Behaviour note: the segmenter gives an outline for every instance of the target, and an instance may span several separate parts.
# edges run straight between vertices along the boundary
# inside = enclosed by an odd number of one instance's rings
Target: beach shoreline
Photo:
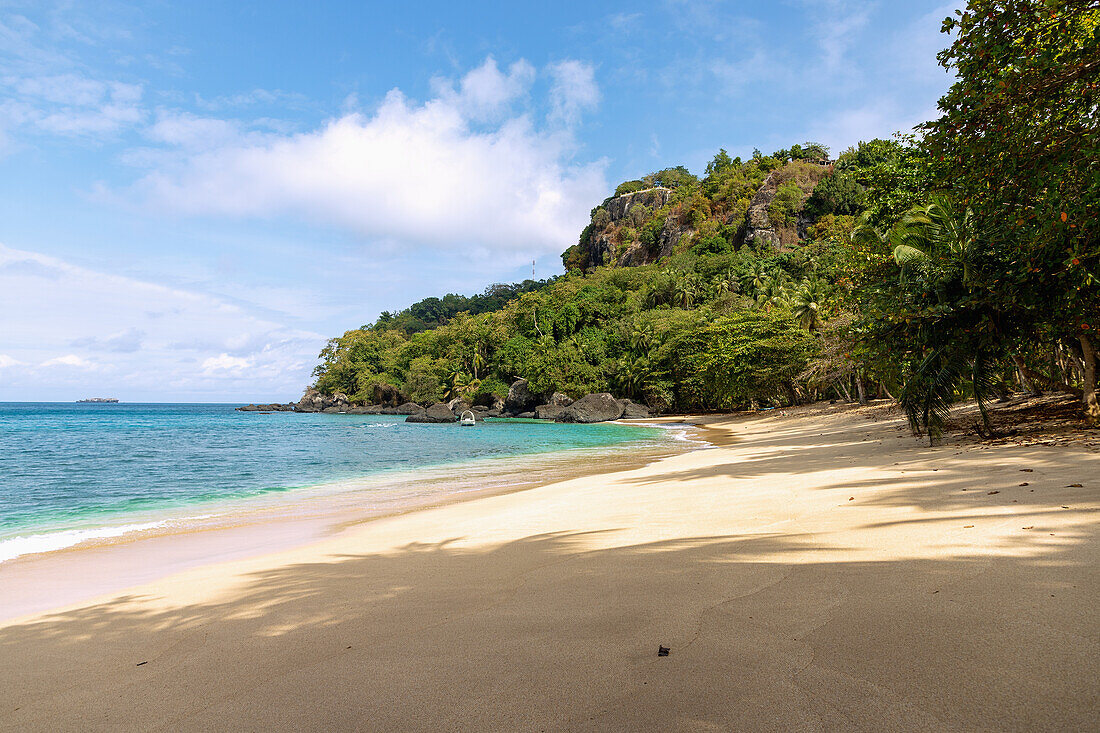
[[[103,536],[39,552],[29,552],[0,562],[0,622],[86,600],[197,567],[293,549],[379,519],[490,496],[528,490],[559,481],[640,467],[663,457],[706,447],[723,438],[722,432],[709,431],[690,416],[615,422],[642,427],[657,426],[680,433],[656,446],[638,447],[615,444],[560,453],[534,453],[423,467],[395,474],[377,474],[236,501],[197,505],[168,514],[116,518],[116,524],[103,525]],[[474,474],[460,481],[447,476],[469,470]],[[36,535],[45,539],[68,533],[60,531]]]
[[[1082,729],[1100,715],[1100,619],[1094,608],[1100,589],[1099,454],[1078,446],[954,445],[932,448],[909,435],[900,419],[839,407],[814,414],[768,414],[704,420],[728,438],[711,449],[685,452],[627,470],[596,474],[377,519],[292,549],[197,567],[85,602],[0,623],[0,708],[8,712],[0,728],[222,727],[535,730],[540,729]]]

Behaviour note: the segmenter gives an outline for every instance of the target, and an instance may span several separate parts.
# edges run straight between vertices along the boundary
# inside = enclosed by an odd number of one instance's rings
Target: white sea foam
[[[0,563],[10,560],[23,555],[61,550],[87,541],[112,538],[124,535],[163,527],[169,524],[169,519],[153,522],[83,529],[77,529],[15,537],[0,541]]]

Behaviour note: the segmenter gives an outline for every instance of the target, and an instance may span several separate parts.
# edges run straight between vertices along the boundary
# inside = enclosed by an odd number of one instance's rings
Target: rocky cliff
[[[805,203],[815,186],[830,169],[827,165],[802,161],[792,161],[767,173],[746,191],[731,194],[729,189],[712,189],[705,196],[697,189],[679,189],[657,186],[610,197],[592,211],[592,218],[576,245],[563,254],[563,262],[568,270],[583,270],[601,266],[636,266],[656,262],[710,237],[712,241],[705,244],[704,250],[714,252],[713,236],[722,236],[730,247],[780,250],[795,246],[805,237],[807,227],[812,221],[803,211]]]
[[[633,266],[654,262],[671,254],[689,228],[682,226],[677,213],[669,210],[673,195],[672,188],[654,187],[609,198],[593,211],[592,223],[582,234],[579,244],[570,250],[565,257],[574,256],[573,265],[582,269],[606,265]],[[639,236],[638,228],[656,218],[661,221],[651,237],[644,238]]]

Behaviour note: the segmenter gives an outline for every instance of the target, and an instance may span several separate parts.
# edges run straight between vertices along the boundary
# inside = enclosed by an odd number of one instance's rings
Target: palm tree
[[[785,304],[789,297],[789,291],[787,279],[782,270],[776,272],[765,280],[761,288],[757,291],[755,307],[769,310],[773,307]]]
[[[700,292],[700,279],[698,275],[692,272],[683,274],[677,278],[675,285],[675,302],[680,308],[689,309],[695,304]]]
[[[750,267],[749,271],[744,278],[744,290],[748,291],[755,298],[758,293],[763,287],[769,277],[769,271],[760,260],[755,260]]]
[[[632,398],[642,393],[650,377],[651,371],[649,360],[646,356],[633,357],[635,358],[625,357],[619,361],[616,375],[622,389],[626,396]]]
[[[721,273],[713,278],[710,284],[712,290],[716,297],[734,290],[737,286],[737,281],[732,270],[728,270],[724,273]]]
[[[823,322],[821,311],[823,302],[827,294],[825,286],[816,278],[811,278],[803,281],[794,293],[791,299],[793,314],[798,320],[801,327],[809,331],[819,330]]]
[[[635,322],[629,337],[629,343],[632,350],[635,354],[642,355],[648,354],[653,344],[654,333],[651,325],[645,323]]]
[[[460,368],[455,368],[448,377],[444,392],[444,398],[449,400],[465,396],[471,383],[469,375]]]
[[[471,370],[475,379],[477,379],[479,369],[485,365],[485,359],[481,352],[481,345],[478,344],[473,347],[470,362]]]
[[[890,232],[889,240],[893,247],[893,255],[898,265],[908,272],[916,272],[926,281],[957,279],[965,286],[972,286],[972,274],[977,256],[984,242],[984,236],[978,231],[972,210],[967,206],[960,211],[951,198],[943,195],[935,195],[928,204],[908,211]]]
[[[898,284],[903,297],[902,312],[898,318],[898,335],[922,354],[898,397],[915,432],[927,431],[931,440],[940,435],[960,387],[966,385],[977,400],[985,430],[991,429],[985,403],[996,394],[995,363],[1005,348],[997,334],[997,314],[976,284],[979,257],[986,242],[969,207],[959,206],[950,196],[936,195],[925,205],[912,208],[886,234],[872,227],[865,217],[852,233],[852,240],[890,248],[900,269]]]

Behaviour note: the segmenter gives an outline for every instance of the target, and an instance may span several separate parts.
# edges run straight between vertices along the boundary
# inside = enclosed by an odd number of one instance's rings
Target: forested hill
[[[1096,420],[1097,314],[1100,310],[1100,151],[1100,116],[1095,114],[1100,80],[1100,9],[1074,2],[1054,14],[1039,0],[1016,3],[1011,11],[992,0],[971,0],[966,13],[947,22],[955,42],[940,58],[959,78],[940,103],[941,117],[924,124],[921,137],[862,142],[837,154],[811,142],[741,161],[720,150],[699,175],[677,166],[625,183],[592,210],[591,222],[562,256],[567,274],[547,281],[490,287],[482,296],[429,299],[328,342],[315,373],[317,389],[367,402],[377,386],[389,386],[421,404],[459,395],[471,399],[505,395],[511,381],[522,376],[538,394],[610,392],[644,402],[657,411],[687,411],[784,404],[825,396],[856,399],[873,394],[899,398],[916,428],[937,432],[951,403],[968,395],[988,399],[1012,389],[1054,389],[1078,395],[1086,414]]]
[[[368,401],[378,385],[393,385],[414,401],[425,403],[456,396],[504,395],[514,378],[527,378],[537,393],[563,392],[575,397],[591,392],[609,391],[643,401],[656,410],[719,409],[752,402],[790,401],[822,393],[828,386],[809,387],[799,379],[816,350],[813,332],[821,328],[829,311],[830,279],[842,264],[849,234],[875,180],[906,164],[908,152],[900,143],[875,140],[844,152],[834,164],[823,146],[811,144],[741,161],[720,150],[700,178],[678,166],[620,185],[614,195],[592,210],[592,221],[562,258],[569,274],[549,280],[490,286],[483,294],[468,297],[453,294],[422,300],[397,314],[385,313],[372,325],[332,340],[323,354],[316,385],[322,392],[347,394],[352,401]],[[741,377],[722,386],[708,378],[699,358],[721,359],[723,355],[696,353],[717,328],[744,334],[752,342],[756,373],[750,381]],[[850,380],[834,388],[837,395],[854,393]]]

